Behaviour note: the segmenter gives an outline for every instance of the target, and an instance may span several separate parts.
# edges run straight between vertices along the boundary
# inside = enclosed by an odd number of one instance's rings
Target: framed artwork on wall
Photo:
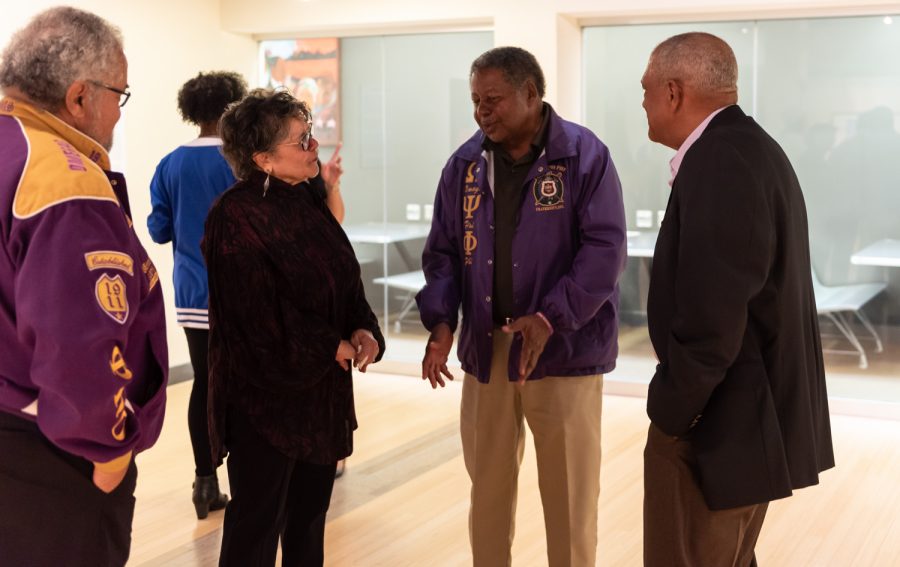
[[[269,88],[283,87],[289,89],[298,99],[306,102],[312,111],[314,136],[321,146],[335,146],[341,139],[340,100],[340,67],[339,50],[340,42],[338,38],[299,38],[283,40],[266,40],[260,42],[261,86]]]

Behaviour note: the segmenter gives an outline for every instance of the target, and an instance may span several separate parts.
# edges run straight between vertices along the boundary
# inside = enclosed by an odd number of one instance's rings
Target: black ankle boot
[[[207,476],[196,476],[193,486],[193,492],[192,499],[197,515],[198,519],[205,519],[210,511],[222,510],[226,505],[228,501],[228,496],[220,492],[218,482],[217,476],[215,474]]]

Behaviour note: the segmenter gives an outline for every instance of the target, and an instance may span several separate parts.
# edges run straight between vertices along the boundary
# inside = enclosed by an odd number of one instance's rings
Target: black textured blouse
[[[359,266],[346,234],[310,184],[289,185],[273,177],[264,197],[262,172],[239,182],[220,197],[208,215],[202,247],[208,268],[210,292],[209,395],[210,438],[214,460],[220,463],[226,454],[225,423],[229,408],[247,416],[257,432],[287,456],[316,464],[330,464],[352,453],[352,432],[357,428],[350,371],[344,371],[335,360],[338,344],[358,329],[370,330],[380,345],[379,360],[386,348],[378,323],[364,295]]]

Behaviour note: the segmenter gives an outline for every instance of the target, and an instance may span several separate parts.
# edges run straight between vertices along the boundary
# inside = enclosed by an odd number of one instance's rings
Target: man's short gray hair
[[[521,48],[508,46],[494,48],[480,55],[472,64],[470,70],[470,76],[478,72],[490,69],[498,69],[503,73],[508,83],[518,90],[529,80],[534,84],[538,95],[542,100],[545,95],[545,79],[541,68],[535,57],[529,52]]]
[[[15,33],[3,52],[0,62],[0,87],[18,89],[34,103],[50,111],[58,110],[64,103],[66,91],[74,81],[91,79],[100,80],[110,75],[119,63],[124,46],[120,30],[95,14],[70,7],[55,7],[38,14],[23,28]]]
[[[715,94],[737,92],[738,67],[734,52],[725,41],[711,34],[700,32],[690,32],[671,37],[658,45],[651,55],[649,66],[650,75],[656,79],[663,80],[675,79],[704,93]]]

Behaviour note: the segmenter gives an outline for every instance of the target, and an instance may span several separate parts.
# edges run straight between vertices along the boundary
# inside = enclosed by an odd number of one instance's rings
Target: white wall
[[[177,91],[184,82],[201,70],[231,70],[243,73],[251,84],[255,83],[257,43],[247,36],[222,32],[218,0],[79,0],[78,7],[95,13],[121,28],[125,38],[125,49],[129,64],[129,82],[133,95],[123,111],[123,135],[118,139],[112,155],[124,154],[134,226],[158,269],[166,298],[170,360],[172,366],[187,363],[189,359],[183,331],[176,325],[172,289],[172,256],[170,247],[152,244],[146,229],[146,218],[150,211],[148,184],[158,161],[176,146],[196,136],[194,128],[181,122],[176,105]],[[5,2],[0,20],[0,43],[5,47],[12,33],[20,28],[35,14],[58,3],[45,0],[31,0],[27,2]]]

